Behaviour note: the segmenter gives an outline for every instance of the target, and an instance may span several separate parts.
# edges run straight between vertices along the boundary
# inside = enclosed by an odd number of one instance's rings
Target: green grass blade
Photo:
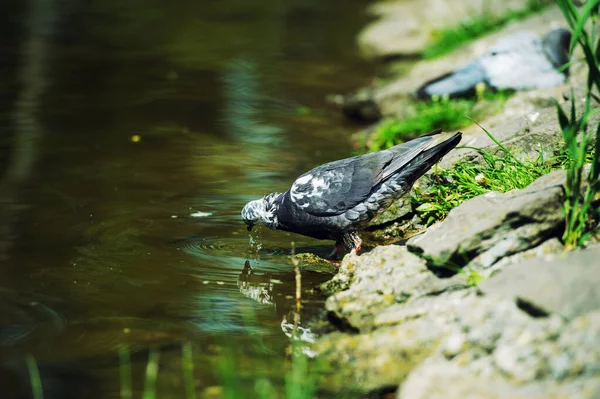
[[[130,356],[128,348],[124,346],[119,346],[118,351],[119,360],[120,382],[120,399],[132,399],[132,376]]]
[[[186,399],[195,399],[196,395],[194,376],[194,372],[193,353],[192,346],[190,342],[186,342],[182,347],[182,368],[183,378],[186,395]]]
[[[145,373],[144,386],[143,399],[156,399],[156,383],[158,374],[160,351],[154,348],[149,351],[148,360]]]
[[[513,155],[511,151],[509,150],[502,144],[486,129],[476,121],[470,118],[468,119],[470,119],[485,132],[488,137],[507,155],[511,157],[521,166],[525,167],[525,165]]]
[[[556,106],[559,124],[560,127],[562,131],[566,130],[568,127],[570,123],[568,118],[564,110],[560,104],[555,98],[554,100],[555,106]]]
[[[599,3],[600,5],[600,0],[589,0],[584,3],[581,10],[576,18],[576,23],[573,30],[571,40],[571,48],[573,48],[576,42],[578,42],[580,38],[584,32],[585,25],[590,17],[593,10]]]
[[[32,355],[27,355],[25,358],[29,374],[30,382],[32,391],[32,395],[34,399],[43,399],[43,389],[40,375],[36,360]]]

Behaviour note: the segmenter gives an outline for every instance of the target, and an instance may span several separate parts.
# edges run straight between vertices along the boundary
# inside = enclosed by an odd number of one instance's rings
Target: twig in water
[[[294,265],[296,288],[296,308],[294,314],[294,334],[298,333],[297,332],[298,326],[300,318],[301,300],[301,275],[299,267],[299,262],[295,255],[295,244],[296,243],[292,242],[292,264]]]

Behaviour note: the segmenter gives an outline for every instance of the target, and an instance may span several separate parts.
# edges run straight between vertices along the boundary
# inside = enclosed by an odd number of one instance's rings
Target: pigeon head
[[[544,52],[555,68],[559,68],[569,62],[569,50],[571,38],[571,31],[561,28],[550,31],[542,40],[542,44]],[[568,68],[564,68],[563,73],[568,77]]]
[[[278,226],[276,211],[278,206],[277,200],[282,196],[278,193],[271,193],[260,199],[248,202],[242,210],[241,215],[247,227],[248,231],[251,231],[252,227],[260,222],[261,222],[270,229],[275,230]]]

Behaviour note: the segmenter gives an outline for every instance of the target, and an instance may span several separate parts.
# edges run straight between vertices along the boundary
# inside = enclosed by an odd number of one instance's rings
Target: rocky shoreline
[[[369,392],[395,392],[397,399],[454,398],[600,398],[600,244],[592,243],[585,249],[566,251],[560,240],[564,227],[563,204],[565,171],[555,171],[538,179],[524,189],[502,193],[491,192],[468,200],[452,210],[446,219],[402,244],[380,246],[362,255],[346,255],[335,277],[320,287],[329,295],[326,306],[331,324],[337,331],[320,336],[312,348],[336,371],[325,375],[327,389]],[[526,159],[556,152],[562,140],[553,99],[564,102],[571,95],[570,87],[581,88],[586,78],[584,65],[573,64],[568,86],[517,93],[506,102],[502,111],[480,122],[519,159]],[[384,115],[401,116],[401,109],[415,85],[477,54],[499,35],[521,29],[537,32],[564,25],[562,15],[556,6],[549,6],[542,12],[481,39],[442,58],[417,62],[407,75],[389,81],[383,86],[361,91],[360,101],[349,100],[354,112],[363,112],[358,107]],[[441,8],[424,6],[420,1],[389,1],[372,6],[379,18],[360,35],[359,43],[366,55],[377,58],[421,53],[431,28],[452,21],[452,15],[434,15],[426,29],[415,30],[422,13],[407,13],[410,7],[428,10]],[[478,125],[464,129],[463,145],[493,151],[499,149]],[[401,203],[386,217],[380,218],[381,226],[388,227],[395,221],[411,224],[415,213],[407,203]],[[478,153],[471,149],[460,149],[446,156],[440,166],[449,170],[459,160],[477,161]],[[397,22],[404,15],[413,15],[405,24]],[[482,1],[467,1],[474,10]],[[590,126],[596,126],[600,119],[596,113]],[[524,2],[505,2],[503,6],[510,7]],[[414,40],[397,40],[411,35],[416,35]]]

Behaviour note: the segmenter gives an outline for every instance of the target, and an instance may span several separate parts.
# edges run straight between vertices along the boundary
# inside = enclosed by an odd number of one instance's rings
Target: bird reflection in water
[[[306,342],[313,342],[316,336],[308,326],[322,315],[324,302],[326,298],[319,290],[308,288],[302,291],[302,302],[301,315],[302,325],[294,326],[294,312],[296,312],[296,303],[295,294],[296,284],[294,271],[290,267],[287,271],[277,272],[262,272],[252,268],[250,260],[246,260],[242,271],[238,277],[237,285],[240,292],[245,296],[263,305],[274,307],[278,318],[282,319],[281,328],[284,334],[291,338],[295,327],[297,327],[296,339]],[[330,273],[302,272],[302,279],[305,287],[314,287],[331,278]]]

